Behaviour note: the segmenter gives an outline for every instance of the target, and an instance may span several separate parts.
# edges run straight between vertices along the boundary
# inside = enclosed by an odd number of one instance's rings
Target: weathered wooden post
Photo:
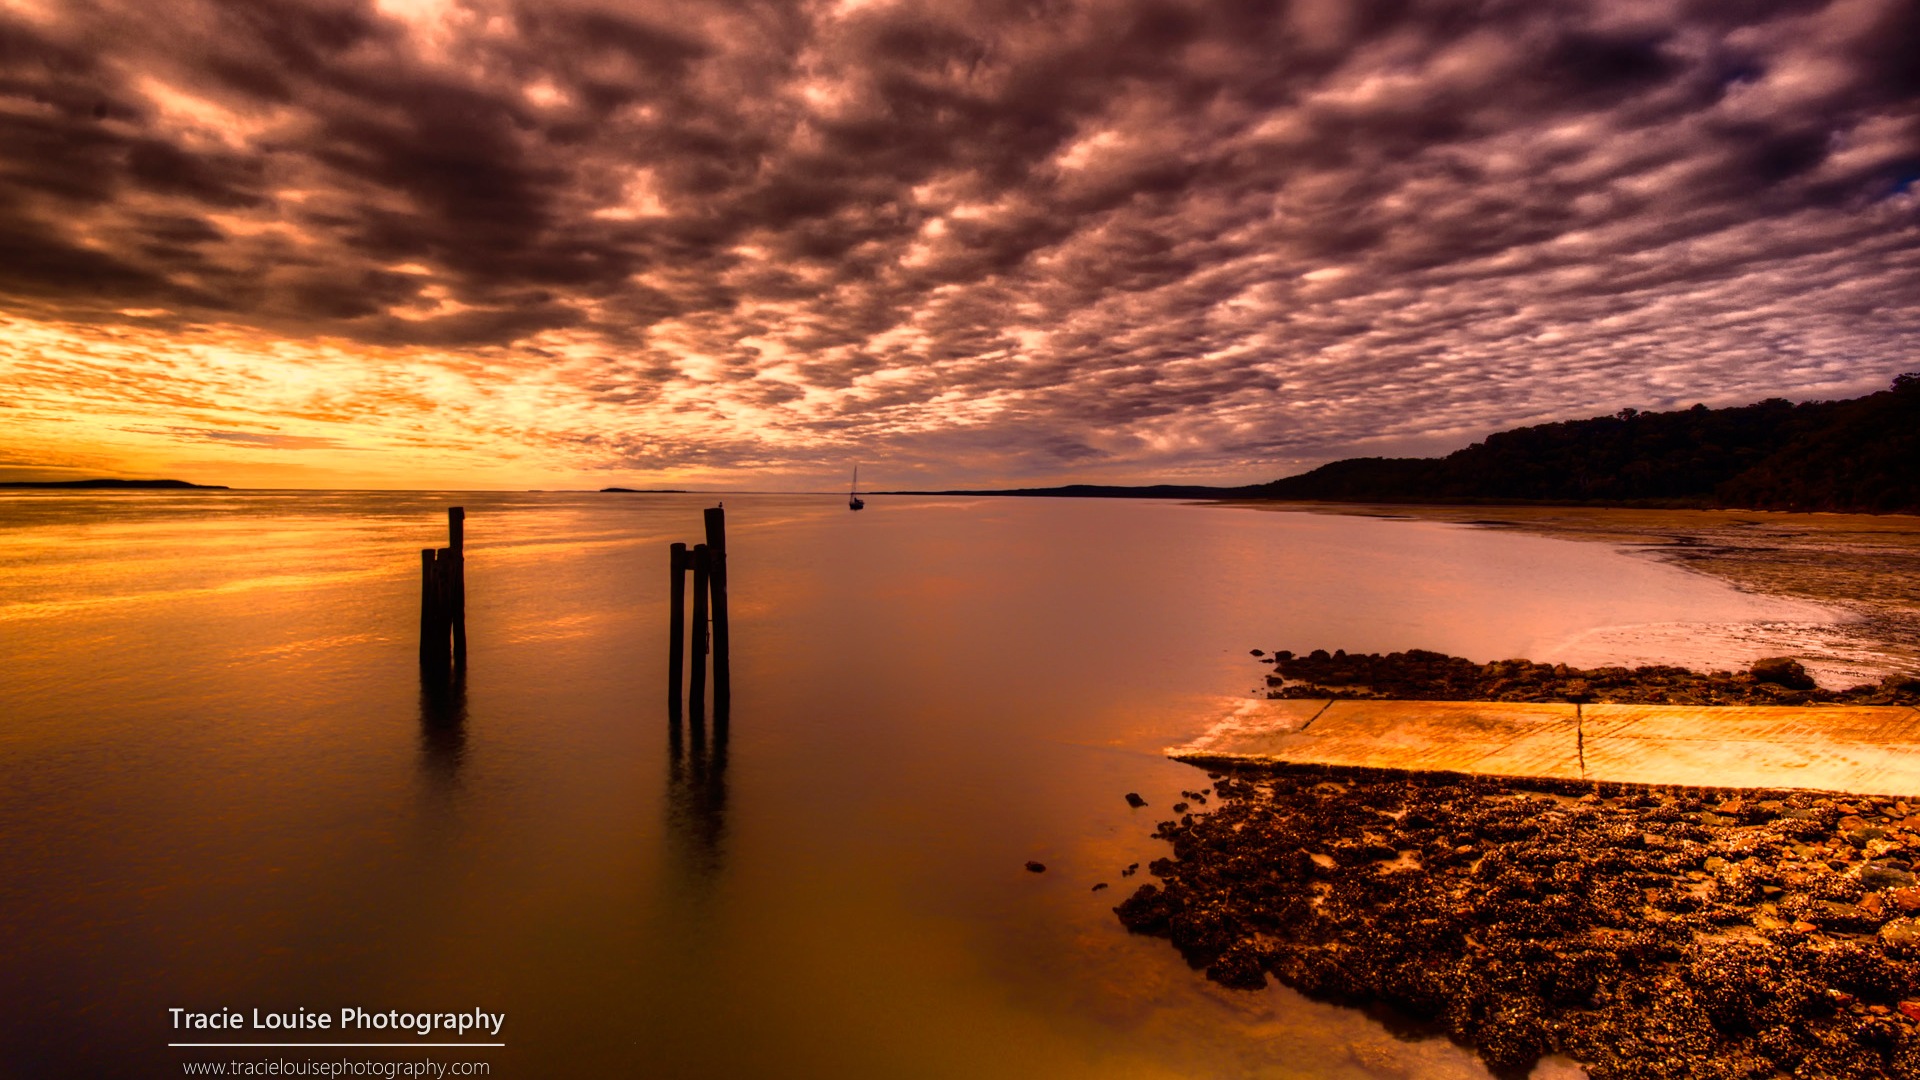
[[[436,598],[436,625],[434,631],[434,663],[439,667],[445,668],[451,661],[450,638],[453,616],[454,560],[450,548],[440,548],[436,554],[435,576]]]
[[[464,616],[464,507],[450,507],[448,511],[449,530],[448,603],[447,617],[450,624],[452,640],[452,662],[457,667],[464,668],[467,657],[467,642]]]
[[[689,565],[689,556],[686,544],[677,542],[670,545],[670,615],[668,687],[670,715],[676,719],[681,715],[683,686],[682,678],[685,655],[685,599],[686,575]]]
[[[711,606],[714,700],[715,716],[720,717],[727,715],[730,699],[729,630],[727,592],[725,522],[723,507],[705,508],[704,514]]]
[[[435,550],[429,548],[421,550],[422,579],[420,625],[419,659],[423,666],[431,664],[433,655],[433,631],[438,622],[437,609],[438,592],[436,583]]]
[[[463,670],[466,662],[466,638],[464,620],[464,509],[452,506],[448,511],[450,547],[436,549],[421,549],[422,583],[419,657],[422,665],[445,666],[450,662]]]
[[[706,544],[697,544],[692,548],[693,588],[692,633],[690,675],[688,691],[688,708],[691,717],[698,718],[704,716],[706,667],[709,638],[708,626],[709,608],[710,552]]]

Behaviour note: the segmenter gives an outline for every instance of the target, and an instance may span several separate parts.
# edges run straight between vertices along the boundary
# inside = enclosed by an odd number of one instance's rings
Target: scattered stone
[[[1524,1076],[1543,1055],[1562,1054],[1583,1064],[1592,1080],[1752,1080],[1762,1077],[1920,1078],[1920,918],[1920,886],[1868,886],[1879,875],[1912,871],[1896,857],[1870,860],[1838,831],[1841,817],[1862,810],[1816,792],[1766,792],[1726,801],[1623,786],[1595,789],[1436,775],[1329,774],[1324,770],[1244,767],[1221,776],[1211,813],[1158,825],[1173,854],[1148,868],[1160,881],[1141,886],[1114,909],[1129,930],[1167,937],[1194,967],[1225,986],[1258,988],[1270,975],[1310,996],[1356,1006],[1383,1005],[1476,1048],[1496,1075]]]
[[[1141,808],[1147,805],[1146,801],[1137,793],[1130,792],[1125,795],[1126,802],[1133,808]]]
[[[1482,663],[1421,649],[1381,655],[1315,651],[1303,657],[1284,651],[1274,654],[1273,671],[1266,676],[1268,698],[1353,698],[1712,705],[1873,704],[1920,705],[1920,679],[1906,674],[1842,690],[1822,689],[1790,657],[1761,661],[1750,672],[1697,672],[1675,666],[1603,667],[1586,670],[1519,659]]]
[[[1033,873],[1043,873],[1046,869],[1045,865],[1036,861],[1027,861],[1025,864],[1025,869]]]
[[[1750,668],[1750,674],[1756,682],[1774,684],[1793,690],[1810,690],[1816,688],[1816,683],[1797,660],[1787,657],[1773,657],[1756,660]]]
[[[1888,922],[1881,927],[1877,938],[1890,954],[1903,956],[1911,954],[1920,949],[1920,921],[1903,917]]]
[[[1091,891],[1096,892],[1104,890],[1109,887],[1108,883],[1102,882],[1093,885]]]
[[[1174,803],[1172,809],[1174,813],[1185,813],[1189,808],[1189,804],[1185,802]]]
[[[1859,879],[1862,885],[1869,889],[1908,888],[1916,885],[1916,876],[1908,869],[1890,860],[1869,863],[1859,870]]]

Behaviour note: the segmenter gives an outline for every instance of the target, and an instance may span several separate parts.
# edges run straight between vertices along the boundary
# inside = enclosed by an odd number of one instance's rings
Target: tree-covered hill
[[[1338,501],[1433,502],[1531,502],[1730,507],[1810,511],[1920,512],[1920,373],[1900,376],[1888,390],[1857,399],[1794,404],[1779,398],[1741,407],[1640,414],[1628,408],[1613,416],[1532,426],[1503,432],[1442,458],[1362,458],[1337,461],[1304,474],[1231,492],[1241,497]]]

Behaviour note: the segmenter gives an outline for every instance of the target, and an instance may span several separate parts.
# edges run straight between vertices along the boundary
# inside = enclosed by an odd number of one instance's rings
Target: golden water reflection
[[[856,516],[836,497],[728,496],[733,714],[672,729],[664,713],[666,543],[697,537],[704,498],[587,493],[230,493],[217,497],[0,497],[0,921],[11,941],[0,989],[16,1020],[0,1028],[0,1074],[148,1075],[176,1068],[159,1025],[172,1005],[484,1008],[511,1014],[500,1075],[836,1076],[1485,1077],[1459,1047],[1397,1038],[1372,1018],[1275,990],[1249,995],[1209,985],[1162,941],[1129,937],[1113,917],[1125,865],[1165,855],[1153,817],[1199,775],[1159,753],[1198,734],[1220,698],[1260,687],[1248,648],[1437,649],[1481,659],[1525,654],[1611,626],[1835,618],[1816,604],[1778,602],[1598,545],[1432,523],[1333,518],[1154,502],[875,498]],[[448,504],[467,507],[468,669],[424,682],[417,660],[418,549],[442,541]]]

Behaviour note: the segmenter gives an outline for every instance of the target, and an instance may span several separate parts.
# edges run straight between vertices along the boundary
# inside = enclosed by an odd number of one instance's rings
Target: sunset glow
[[[1920,357],[1920,10],[1904,0],[1790,4],[1520,4],[1462,19],[1451,5],[1082,3],[668,3],[174,0],[93,6],[0,0],[0,480],[162,475],[238,486],[835,488],[856,461],[876,488],[1092,482],[1254,483],[1355,454],[1440,453],[1517,424],[1642,409],[1849,396],[1880,389]]]

